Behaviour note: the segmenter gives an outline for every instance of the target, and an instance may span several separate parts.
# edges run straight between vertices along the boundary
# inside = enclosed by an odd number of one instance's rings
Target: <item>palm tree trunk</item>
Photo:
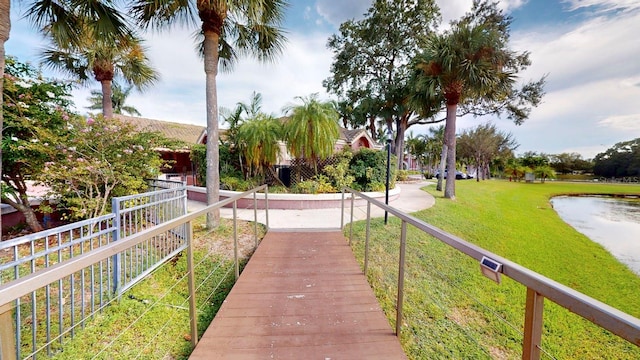
[[[408,116],[404,115],[397,123],[397,132],[395,148],[395,152],[397,159],[397,170],[403,170],[404,157],[405,135],[407,127],[407,117]]]
[[[218,70],[218,56],[219,34],[209,30],[205,30],[204,33],[205,38],[204,43],[204,68],[206,76],[206,104],[207,128],[206,161],[207,166],[206,175],[207,205],[211,205],[219,201],[219,191],[220,187],[219,178],[219,139],[218,116],[217,93],[216,77]],[[207,228],[212,229],[218,226],[220,218],[220,211],[217,209],[207,213]]]
[[[447,177],[445,187],[444,198],[455,199],[456,162],[456,118],[457,104],[447,104],[447,111],[445,129],[444,142],[448,148],[447,151]]]
[[[439,167],[439,171],[437,179],[437,183],[436,190],[438,191],[442,191],[442,186],[444,174],[444,171],[446,166],[446,162],[448,150],[447,144],[443,144],[441,156],[441,159]]]
[[[111,85],[113,80],[101,80],[102,98],[102,103],[103,115],[105,119],[109,119],[113,118],[112,90]]]

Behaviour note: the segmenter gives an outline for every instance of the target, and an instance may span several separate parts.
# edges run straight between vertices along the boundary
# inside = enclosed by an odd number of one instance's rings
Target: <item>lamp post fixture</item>
[[[391,129],[388,129],[387,138],[387,161],[386,174],[385,197],[385,205],[389,205],[389,195],[390,173],[390,158],[391,138],[392,134]],[[384,224],[386,225],[388,221],[388,213],[386,209],[385,210]]]

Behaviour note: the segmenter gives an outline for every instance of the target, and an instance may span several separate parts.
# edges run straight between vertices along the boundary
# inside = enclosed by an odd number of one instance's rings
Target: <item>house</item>
[[[170,149],[164,148],[158,149],[163,159],[168,161],[170,168],[162,170],[168,178],[179,178],[189,184],[194,184],[192,173],[196,172],[190,158],[191,147],[196,144],[206,144],[207,136],[205,126],[187,124],[144,118],[115,114],[114,117],[131,124],[141,131],[159,132],[167,138],[182,141],[186,145],[180,149]],[[383,145],[376,143],[364,129],[350,129],[340,128],[339,137],[334,146],[334,151],[338,152],[347,147],[356,152],[361,148],[382,149]],[[280,142],[281,154],[278,159],[277,167],[285,167],[291,165],[291,157],[286,148],[286,144]],[[223,137],[226,130],[221,128],[219,134]]]
[[[168,139],[182,141],[185,145],[181,148],[176,149],[160,148],[156,149],[161,155],[162,159],[167,162],[168,167],[162,170],[166,177],[171,178],[179,177],[183,181],[187,181],[188,185],[194,183],[192,174],[194,173],[193,165],[190,158],[191,147],[196,144],[206,144],[206,127],[198,125],[180,123],[115,114],[114,117],[124,122],[131,124],[140,131],[157,132],[161,134]]]
[[[375,142],[371,137],[366,130],[362,129],[350,129],[340,128],[340,136],[336,143],[334,147],[335,151],[341,151],[345,146],[349,146],[352,151],[357,151],[362,148],[378,149],[382,149],[383,145]]]
[[[364,129],[352,129],[340,128],[339,138],[336,141],[334,145],[334,153],[337,153],[341,151],[346,147],[350,148],[353,151],[357,151],[363,148],[378,149],[382,149],[383,145],[376,143]],[[281,154],[278,159],[277,167],[290,166],[292,160],[291,155],[288,153],[285,142],[280,142],[280,146]]]

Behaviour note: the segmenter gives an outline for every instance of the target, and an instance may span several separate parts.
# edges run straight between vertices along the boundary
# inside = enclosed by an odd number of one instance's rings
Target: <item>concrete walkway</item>
[[[341,208],[327,209],[289,210],[269,209],[269,225],[271,229],[339,229],[340,223]],[[435,198],[420,188],[433,183],[429,181],[421,181],[419,182],[397,184],[401,191],[398,198],[390,202],[390,206],[407,213],[411,213],[434,206]],[[251,209],[237,209],[238,218],[253,221],[255,212]],[[366,219],[366,206],[354,207],[354,221]],[[188,205],[189,211],[194,211],[202,208],[206,205],[201,202],[189,200]],[[344,224],[348,223],[350,219],[350,200],[345,200]],[[371,206],[371,217],[383,217],[385,212],[376,206]],[[220,215],[225,218],[233,218],[233,212],[232,208],[223,208]],[[265,224],[266,220],[265,211],[258,209],[258,222]]]

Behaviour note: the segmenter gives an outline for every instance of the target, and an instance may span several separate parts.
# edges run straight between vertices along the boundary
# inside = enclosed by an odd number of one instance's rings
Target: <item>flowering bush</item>
[[[24,64],[11,57],[7,57],[3,85],[3,105],[4,123],[2,135],[2,202],[10,205],[24,214],[27,223],[33,232],[42,229],[30,204],[30,200],[27,194],[28,180],[37,181],[46,162],[50,160],[51,148],[67,131],[67,123],[72,116],[67,109],[71,103],[69,99],[71,87],[67,84],[43,78],[39,72],[29,64]]]
[[[162,164],[159,154],[154,149],[162,139],[156,134],[138,131],[131,125],[115,119],[105,119],[101,116],[86,119],[78,118],[69,119],[67,136],[54,147],[55,151],[50,154],[50,160],[45,164],[42,174],[42,181],[52,189],[52,194],[59,198],[63,207],[69,210],[71,219],[78,219],[95,217],[110,212],[111,197],[134,194],[146,190],[145,178],[156,177]]]

